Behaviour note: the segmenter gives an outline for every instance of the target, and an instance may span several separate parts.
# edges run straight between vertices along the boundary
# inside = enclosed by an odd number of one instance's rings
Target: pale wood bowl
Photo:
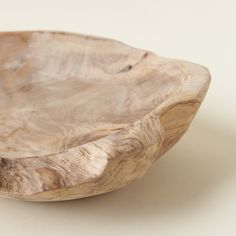
[[[122,43],[113,40],[75,34],[54,32],[13,32],[9,33],[0,33],[0,195],[12,198],[34,201],[54,201],[81,198],[109,192],[122,187],[143,176],[152,163],[177,142],[187,129],[203,98],[208,88],[210,77],[208,70],[201,66],[188,62],[160,57],[151,52],[130,47]]]

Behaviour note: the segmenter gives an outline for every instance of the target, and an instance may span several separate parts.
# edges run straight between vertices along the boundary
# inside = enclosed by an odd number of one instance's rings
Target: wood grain
[[[160,57],[151,52],[130,47],[122,43],[113,40],[67,33],[51,32],[38,32],[16,32],[0,33],[0,195],[12,198],[34,201],[54,201],[81,198],[111,191],[122,187],[143,176],[152,163],[176,143],[187,129],[207,91],[210,80],[209,70],[201,66],[188,62]]]

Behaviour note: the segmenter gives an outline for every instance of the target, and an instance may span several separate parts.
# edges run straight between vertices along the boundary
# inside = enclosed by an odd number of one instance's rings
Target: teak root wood
[[[54,32],[38,32],[16,32],[0,33],[0,195],[12,198],[34,201],[55,201],[82,198],[107,192],[120,188],[143,176],[152,163],[176,143],[188,128],[208,88],[210,77],[208,70],[201,66],[188,62],[160,57],[151,52],[130,47],[122,43],[113,40],[75,34]]]

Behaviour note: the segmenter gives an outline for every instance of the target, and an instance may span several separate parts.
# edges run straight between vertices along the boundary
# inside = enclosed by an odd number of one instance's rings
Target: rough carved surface
[[[119,42],[112,40],[74,34],[47,32],[16,32],[14,33],[0,33],[0,195],[20,199],[35,201],[53,201],[80,198],[104,193],[120,188],[137,179],[142,177],[152,163],[172,146],[183,134],[187,129],[207,90],[210,79],[209,73],[206,68],[187,62],[160,57],[148,51],[133,48]]]

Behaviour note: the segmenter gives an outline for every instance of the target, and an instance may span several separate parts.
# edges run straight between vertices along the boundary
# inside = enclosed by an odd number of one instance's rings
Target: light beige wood
[[[152,163],[177,142],[187,129],[203,98],[208,88],[210,77],[208,70],[201,66],[188,62],[160,57],[151,52],[130,47],[122,43],[113,40],[73,34],[53,32],[13,32],[0,34],[0,195],[12,198],[36,201],[54,201],[81,198],[104,193],[120,188],[143,176]]]

